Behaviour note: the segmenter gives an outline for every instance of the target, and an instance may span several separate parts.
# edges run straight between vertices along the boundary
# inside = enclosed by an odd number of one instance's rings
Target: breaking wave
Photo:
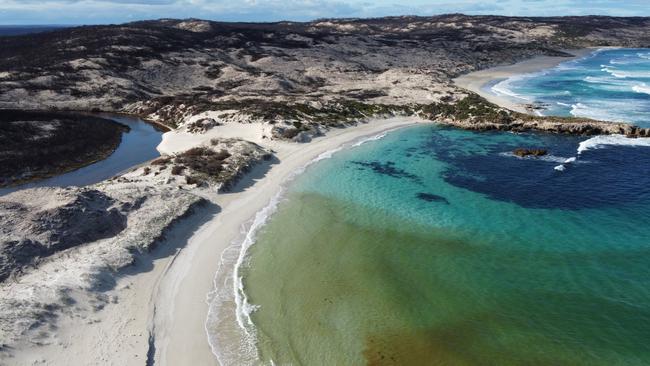
[[[492,92],[498,95],[517,99],[529,102],[533,100],[532,98],[515,93],[512,89],[512,84],[516,82],[520,81],[526,78],[534,76],[533,74],[529,75],[515,76],[504,80],[496,84],[491,88]]]
[[[367,142],[380,140],[386,136],[388,132],[384,132],[357,141],[351,144],[345,144],[337,148],[326,151],[294,171],[267,205],[255,214],[254,218],[242,226],[239,238],[232,243],[222,254],[218,270],[213,280],[214,288],[207,296],[208,310],[205,328],[211,350],[221,365],[254,365],[259,364],[259,357],[257,343],[257,330],[251,318],[258,306],[250,303],[246,294],[243,279],[242,269],[248,264],[250,249],[255,243],[255,239],[258,232],[275,212],[286,191],[286,186],[296,177],[301,174],[311,165],[319,161],[330,158],[337,152],[347,147],[357,147]]]
[[[637,53],[637,55],[639,58],[648,59],[650,60],[650,53]]]
[[[629,146],[650,147],[650,138],[629,138],[623,135],[599,135],[586,140],[580,143],[577,152],[579,156],[582,153],[589,150],[602,148],[606,146]]]
[[[617,78],[650,78],[650,71],[626,70],[621,70],[611,66],[604,65],[600,70],[608,73]]]
[[[576,103],[571,106],[570,114],[575,117],[589,118],[591,119],[613,121],[622,121],[625,119],[625,115],[620,115],[616,113],[617,108],[609,108],[614,106],[611,103],[604,106],[605,107],[598,108],[592,105],[588,105],[583,103]]]
[[[511,152],[503,152],[499,155],[506,157],[510,157],[520,159],[534,160],[548,162],[564,162],[568,159],[567,158],[553,155],[535,156],[521,157]]]
[[[553,168],[557,171],[565,171],[568,165],[579,162],[578,158],[586,151],[603,148],[610,146],[619,146],[642,147],[650,147],[650,138],[629,138],[624,135],[600,135],[588,139],[579,143],[577,150],[577,155],[574,157],[568,158],[561,164]]]
[[[649,94],[650,96],[650,86],[649,86],[645,83],[641,83],[640,85],[636,85],[632,88],[635,92],[643,94]]]

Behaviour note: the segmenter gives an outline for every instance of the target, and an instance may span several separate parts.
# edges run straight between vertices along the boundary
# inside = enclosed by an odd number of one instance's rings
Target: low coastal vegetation
[[[422,111],[422,116],[428,119],[461,128],[475,130],[497,130],[518,132],[535,131],[579,135],[621,134],[631,137],[643,137],[650,136],[650,129],[637,127],[626,123],[621,123],[600,121],[584,118],[548,116],[535,116],[509,110],[493,104],[477,94],[469,93],[465,98],[454,104],[435,103],[424,107]]]
[[[164,156],[152,161],[149,167],[144,168],[143,175],[153,174],[155,176],[165,177],[170,174],[169,178],[177,181],[180,185],[200,187],[215,187],[217,191],[222,192],[229,190],[238,182],[241,177],[256,165],[263,161],[270,161],[273,156],[271,152],[254,143],[237,139],[220,139],[216,138],[211,140],[209,144],[195,147],[171,156]]]
[[[585,118],[544,116],[536,116],[512,111],[492,103],[477,94],[466,91],[457,101],[450,97],[444,100],[427,104],[410,104],[400,105],[371,103],[349,100],[340,100],[323,103],[289,103],[252,99],[244,102],[216,103],[194,101],[192,107],[188,107],[189,103],[183,99],[172,101],[163,109],[168,113],[160,120],[174,128],[183,126],[187,117],[206,112],[222,112],[218,120],[200,119],[201,123],[195,122],[189,124],[186,130],[196,133],[197,125],[206,126],[216,126],[231,122],[254,122],[274,125],[272,138],[306,142],[310,138],[299,138],[299,134],[318,135],[324,130],[352,125],[366,121],[371,118],[382,118],[396,116],[415,116],[435,122],[472,130],[498,130],[519,132],[528,131],[537,131],[578,135],[623,134],[632,137],[641,137],[650,136],[650,130],[636,127],[625,123],[603,122]],[[151,118],[152,114],[158,113],[162,101],[154,100],[141,105],[137,111],[143,118]],[[211,127],[205,127],[200,133],[204,132]]]
[[[624,46],[641,47],[650,45],[650,20],[643,18],[550,18],[472,17],[454,14],[434,17],[402,17],[251,24],[168,19],[119,25],[79,27],[18,37],[0,37],[0,108],[14,108],[0,112],[0,186],[7,186],[66,172],[104,158],[114,151],[127,128],[109,120],[53,110],[111,111],[133,114],[190,134],[221,132],[229,123],[263,124],[258,137],[303,142],[330,129],[362,123],[374,117],[413,116],[448,125],[474,130],[541,131],[587,135],[621,133],[633,137],[650,135],[648,130],[620,123],[606,123],[586,119],[532,116],[504,109],[453,85],[452,78],[464,73],[541,55],[568,56],[562,49],[592,46]],[[49,188],[21,191],[0,197],[0,320],[0,354],[29,333],[36,339],[53,330],[55,317],[80,298],[89,295],[94,310],[109,302],[95,290],[115,285],[113,273],[137,261],[137,254],[151,250],[171,226],[216,193],[231,190],[256,165],[275,162],[272,151],[255,143],[233,138],[217,138],[188,150],[163,156],[118,177],[84,188]],[[418,178],[396,167],[393,162],[365,161],[353,163],[357,168],[417,182]],[[430,204],[449,204],[445,197],[422,191],[415,197]],[[522,155],[542,155],[539,151],[527,150]],[[26,108],[49,110],[40,112],[18,111]],[[24,298],[15,297],[17,293],[32,295]],[[197,120],[198,114],[214,114]]]
[[[186,118],[210,111],[224,111],[222,119],[255,122],[267,122],[273,124],[283,121],[290,121],[299,130],[313,124],[329,127],[340,127],[373,117],[397,115],[411,115],[415,112],[411,105],[392,105],[376,103],[367,103],[359,101],[346,99],[317,103],[276,101],[260,99],[249,99],[240,101],[214,102],[198,98],[188,99],[181,97],[174,98],[162,97],[138,104],[130,111],[141,117],[150,119],[155,118],[172,128],[177,128],[185,123]],[[221,125],[220,121],[212,121],[201,119],[190,124],[187,129],[196,132],[203,132],[211,127]]]
[[[105,158],[113,152],[121,142],[122,133],[128,131],[128,127],[110,120],[91,116],[67,113],[36,111],[0,110],[0,187],[4,187],[41,179],[74,170]]]
[[[74,304],[75,315],[94,313],[113,300],[106,295],[115,285],[114,273],[136,262],[139,254],[151,252],[178,221],[198,210],[213,212],[218,209],[214,194],[232,189],[248,171],[262,162],[274,162],[270,151],[256,144],[238,139],[216,139],[176,154],[162,156],[119,176],[87,187],[43,188],[21,190],[0,197],[0,299],[0,334],[4,344],[47,338],[57,331],[53,325],[58,316],[66,313],[66,307]],[[12,351],[0,347],[0,360]],[[12,295],[18,292],[31,294],[26,297],[17,298]]]

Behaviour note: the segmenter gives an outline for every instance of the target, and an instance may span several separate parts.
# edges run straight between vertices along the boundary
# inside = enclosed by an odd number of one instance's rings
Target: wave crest
[[[645,94],[649,94],[650,96],[650,86],[644,83],[639,84],[641,85],[634,85],[632,89],[637,93]]]
[[[650,138],[629,138],[624,135],[599,135],[586,140],[580,143],[577,152],[579,155],[586,151],[596,149],[602,148],[606,146],[629,146],[650,147]]]
[[[311,165],[319,161],[331,158],[333,154],[349,146],[357,147],[367,142],[379,140],[386,136],[388,132],[382,133],[361,139],[349,145],[345,145],[322,153],[304,165],[292,172],[277,194],[273,197],[267,205],[255,214],[254,218],[241,227],[241,236],[230,245],[222,254],[219,267],[213,280],[214,288],[207,296],[208,312],[205,327],[211,349],[220,364],[229,365],[256,365],[260,363],[257,343],[257,330],[250,316],[260,307],[250,303],[245,291],[242,270],[246,268],[249,259],[250,249],[255,243],[257,233],[267,222],[276,211],[286,191],[286,185],[300,175]]]

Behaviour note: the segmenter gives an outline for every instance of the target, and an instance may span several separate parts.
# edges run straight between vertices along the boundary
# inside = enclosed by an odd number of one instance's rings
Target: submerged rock
[[[447,204],[449,204],[449,201],[444,197],[437,195],[429,193],[423,193],[421,192],[416,195],[417,198],[428,202],[439,202]]]

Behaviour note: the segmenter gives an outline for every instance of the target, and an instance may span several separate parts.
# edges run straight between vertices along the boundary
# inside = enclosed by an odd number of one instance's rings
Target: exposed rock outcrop
[[[435,103],[425,106],[418,112],[422,117],[440,122],[440,123],[465,129],[486,131],[493,130],[518,132],[531,131],[538,131],[561,134],[584,135],[598,135],[621,134],[629,136],[650,136],[650,129],[637,127],[626,123],[598,121],[584,118],[564,117],[547,117],[529,115],[512,111],[498,106],[473,93],[469,93],[465,98],[453,104]]]
[[[514,156],[515,155],[521,157],[532,156],[537,157],[547,155],[547,152],[548,153],[546,149],[532,149],[522,148],[518,148],[513,151]]]

